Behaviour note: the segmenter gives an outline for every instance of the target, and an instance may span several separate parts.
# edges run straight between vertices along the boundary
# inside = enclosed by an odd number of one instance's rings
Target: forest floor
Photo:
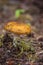
[[[43,65],[43,13],[40,13],[40,9],[35,6],[31,5],[27,6],[23,4],[18,4],[20,5],[17,4],[15,5],[7,5],[2,8],[6,8],[1,12],[0,13],[0,65]],[[9,21],[15,21],[15,17],[14,19],[15,14],[14,14],[17,8],[18,7],[21,6],[22,9],[26,10],[26,13],[22,14],[22,16],[16,20],[18,21],[16,22],[21,21],[19,22],[29,23],[30,24],[32,29],[32,33],[29,35],[16,35],[12,33],[10,33],[10,34],[5,32],[3,28],[4,28],[5,23],[7,23]],[[21,40],[24,46],[23,45],[21,49],[21,47],[20,46],[22,45],[16,47],[15,48],[16,45],[15,43],[19,44],[17,43],[20,43],[21,45],[21,42]],[[32,17],[32,21],[30,17],[30,20],[25,17],[26,16],[29,15]],[[29,44],[29,48],[27,47],[24,47],[27,45],[28,46],[28,45]],[[22,49],[22,48],[25,48],[26,48],[27,49],[23,50]],[[1,38],[1,34],[2,36],[4,38]],[[27,44],[25,43],[28,43],[28,44]],[[13,41],[14,39],[14,42]],[[20,52],[21,51],[21,54]]]

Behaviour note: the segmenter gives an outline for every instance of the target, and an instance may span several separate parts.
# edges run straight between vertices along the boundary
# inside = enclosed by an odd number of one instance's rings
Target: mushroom
[[[30,34],[31,32],[31,26],[25,23],[19,22],[11,21],[7,23],[6,23],[4,27],[4,29],[10,32],[14,32],[13,33],[21,35],[22,34]]]

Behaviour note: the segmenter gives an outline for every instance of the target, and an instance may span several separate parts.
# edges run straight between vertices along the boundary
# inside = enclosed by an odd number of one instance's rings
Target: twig
[[[36,55],[38,55],[42,53],[43,53],[43,49],[42,51],[36,53]]]

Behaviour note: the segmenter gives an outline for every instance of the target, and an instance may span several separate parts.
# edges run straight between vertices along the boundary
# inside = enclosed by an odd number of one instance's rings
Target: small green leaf
[[[24,13],[26,11],[22,9],[17,9],[15,12],[15,17],[18,18],[20,17],[21,13]]]

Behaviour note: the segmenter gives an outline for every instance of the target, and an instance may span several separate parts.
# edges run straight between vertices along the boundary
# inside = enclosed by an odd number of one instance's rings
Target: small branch
[[[43,53],[43,49],[42,51],[36,53],[36,55],[38,55],[42,53]]]

